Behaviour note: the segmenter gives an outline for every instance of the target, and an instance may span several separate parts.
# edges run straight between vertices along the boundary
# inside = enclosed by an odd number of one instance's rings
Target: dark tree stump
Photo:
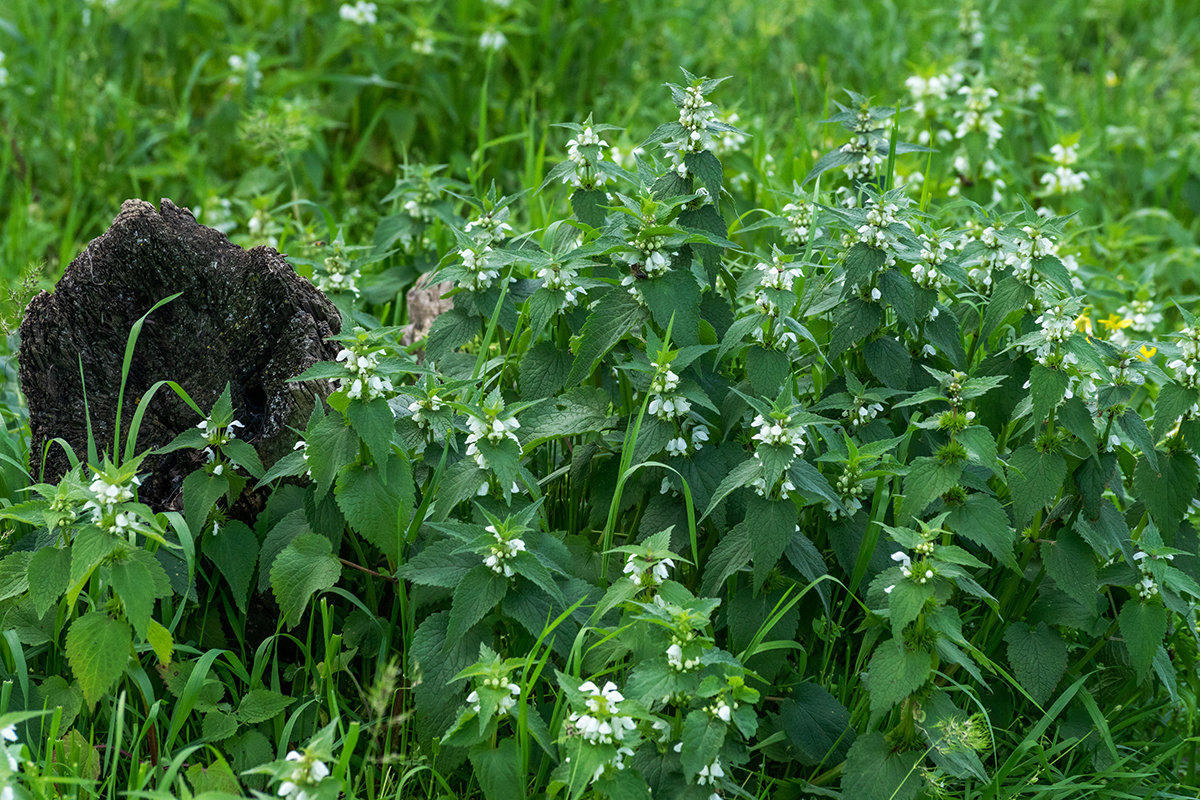
[[[30,302],[20,328],[19,379],[30,410],[32,473],[38,475],[44,446],[57,436],[69,443],[82,461],[87,455],[87,435],[80,358],[94,434],[100,453],[111,451],[123,354],[131,326],[158,301],[179,291],[182,295],[149,316],[137,342],[126,386],[121,428],[124,439],[139,398],[158,380],[169,379],[178,382],[199,406],[209,409],[229,382],[236,418],[245,424],[239,435],[255,444],[267,466],[291,449],[295,436],[286,426],[303,427],[317,395],[329,393],[327,382],[285,383],[319,360],[332,360],[338,348],[324,339],[341,329],[340,313],[315,287],[294,272],[283,256],[265,245],[243,251],[219,231],[200,225],[189,211],[163,199],[160,212],[142,200],[127,200],[110,228],[69,265],[53,294],[42,292]],[[168,387],[161,388],[149,406],[137,439],[137,451],[164,445],[200,420]],[[157,508],[165,507],[178,491],[183,477],[203,458],[190,450],[149,458],[143,467],[154,475],[143,482],[138,498]],[[57,481],[70,466],[63,449],[52,444],[46,457],[44,481]]]

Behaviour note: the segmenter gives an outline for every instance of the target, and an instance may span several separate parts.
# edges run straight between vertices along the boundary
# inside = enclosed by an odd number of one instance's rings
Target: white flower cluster
[[[515,557],[517,553],[526,551],[525,541],[518,537],[507,537],[497,530],[494,525],[489,524],[484,530],[493,535],[495,543],[488,545],[488,554],[484,559],[484,564],[495,573],[500,574],[507,578],[514,576],[514,570],[508,562]]]
[[[698,425],[690,430],[690,443],[687,429],[683,430],[681,435],[671,440],[666,444],[665,449],[669,456],[676,457],[687,455],[689,451],[697,451],[703,448],[703,444],[709,440],[709,433],[706,427],[702,425]]]
[[[135,520],[134,515],[115,511],[119,504],[133,499],[133,491],[131,486],[139,486],[141,482],[139,478],[133,477],[130,484],[111,483],[103,474],[98,474],[89,486],[91,497],[84,505],[84,509],[92,512],[93,523],[112,534],[133,536],[132,528]]]
[[[374,25],[377,21],[377,4],[373,2],[366,2],[366,0],[358,0],[354,4],[346,3],[342,4],[339,9],[339,15],[341,19],[358,25]]]
[[[1054,343],[1061,343],[1068,340],[1075,330],[1075,321],[1071,314],[1061,305],[1056,305],[1047,309],[1036,318],[1035,322],[1040,325],[1048,341]]]
[[[378,367],[378,357],[386,351],[380,349],[368,352],[359,352],[350,348],[344,348],[336,355],[336,361],[343,362],[351,377],[338,378],[338,390],[347,389],[347,397],[353,400],[369,401],[376,398],[385,396],[394,390],[390,380],[375,374],[374,370]]]
[[[634,731],[636,726],[632,717],[621,715],[619,705],[625,698],[612,681],[606,682],[603,688],[598,688],[594,682],[587,681],[580,685],[579,690],[585,697],[585,713],[571,712],[567,723],[587,741],[593,744],[610,744],[622,742],[628,733]]]
[[[1078,162],[1077,145],[1054,144],[1050,149],[1054,168],[1041,176],[1041,182],[1047,194],[1067,194],[1082,191],[1085,183],[1090,177],[1086,171],[1075,171],[1072,166]]]
[[[879,152],[879,148],[873,144],[870,135],[864,134],[853,136],[847,143],[840,148],[842,152],[853,155],[856,159],[845,165],[844,169],[851,180],[868,180],[874,176],[885,160],[884,155]]]
[[[995,227],[989,226],[979,231],[978,238],[985,248],[980,258],[980,263],[968,269],[968,277],[975,289],[981,292],[987,292],[993,284],[992,270],[1005,264],[1009,256],[1005,241]]]
[[[232,420],[227,426],[220,426],[211,420],[206,418],[196,425],[197,429],[201,430],[207,443],[211,446],[223,446],[231,439],[236,438],[236,429],[245,427],[239,420]],[[206,447],[206,452],[210,452]]]
[[[745,134],[735,131],[721,131],[713,140],[712,149],[715,154],[719,156],[735,152],[749,139]],[[740,120],[738,113],[731,112],[723,116],[726,124],[735,127]]]
[[[696,781],[697,785],[715,785],[719,779],[726,776],[718,757],[712,763],[701,768],[696,775]]]
[[[637,250],[642,256],[642,269],[649,278],[659,277],[669,271],[671,260],[677,253],[663,250],[664,238],[656,236],[643,239],[639,239],[626,243],[631,247]]]
[[[338,293],[345,292],[357,297],[361,294],[356,282],[359,272],[339,251],[323,260],[325,271],[317,276],[317,287],[322,291],[328,293]]]
[[[708,129],[708,124],[715,120],[716,116],[713,104],[705,99],[698,87],[689,87],[684,90],[685,96],[680,106],[679,123],[687,132],[687,137],[692,150],[698,151],[706,148],[711,144]]]
[[[972,132],[982,132],[986,134],[989,146],[994,148],[1003,134],[1003,129],[998,120],[1001,110],[992,103],[1000,95],[995,89],[980,85],[962,86],[957,93],[965,98],[964,103],[965,108],[959,115],[959,122],[955,132],[956,138],[962,139]]]
[[[842,416],[848,419],[851,425],[856,428],[872,421],[883,411],[883,406],[879,403],[856,397],[853,401],[851,407],[842,412]]]
[[[788,244],[795,245],[806,244],[810,239],[820,236],[822,232],[821,228],[812,229],[813,213],[811,204],[805,203],[788,203],[782,207],[782,214],[786,219],[788,224],[782,231],[785,240]]]
[[[260,56],[255,50],[247,51],[245,57],[235,54],[228,56],[227,63],[232,73],[227,80],[233,86],[241,85],[244,81],[247,87],[252,89],[258,86],[263,78],[263,74],[259,68]]]
[[[519,441],[514,431],[520,428],[520,424],[515,415],[502,419],[499,416],[503,409],[502,405],[499,409],[485,409],[485,417],[472,414],[467,417],[467,424],[470,432],[466,440],[467,446],[467,454],[473,457],[480,469],[488,469],[488,463],[483,453],[479,451],[476,443],[485,438],[494,445],[508,439],[519,445]]]
[[[895,235],[888,230],[889,226],[900,221],[896,214],[900,211],[899,205],[889,202],[881,202],[874,198],[870,198],[866,206],[867,211],[866,222],[858,227],[858,241],[873,247],[883,249],[894,243]]]
[[[732,706],[723,696],[719,696],[715,701],[704,708],[705,712],[711,716],[720,720],[726,723],[730,722],[732,718],[732,712],[736,707],[736,701]]]
[[[955,243],[951,240],[920,234],[921,247],[919,258],[919,262],[914,264],[911,270],[911,276],[915,283],[925,288],[932,289],[938,289],[943,285],[944,279],[942,272],[938,269],[956,249]]]
[[[795,279],[802,276],[801,270],[787,262],[783,262],[776,255],[770,264],[763,262],[756,265],[762,274],[760,281],[762,287],[792,292]]]
[[[507,207],[492,211],[483,213],[475,219],[467,223],[464,230],[473,237],[475,241],[481,245],[490,245],[503,241],[507,234],[513,231],[512,227],[507,221],[511,210]]]
[[[292,749],[285,757],[287,761],[298,763],[287,779],[282,782],[277,791],[277,795],[291,800],[311,800],[317,796],[314,790],[321,781],[331,773],[326,763]]]
[[[847,467],[835,483],[835,488],[846,509],[845,513],[832,503],[826,502],[826,512],[835,519],[842,515],[852,516],[862,508],[862,499],[865,493],[865,487],[859,482],[860,474],[857,470]],[[801,530],[797,524],[796,531]]]
[[[429,420],[425,417],[425,413],[435,413],[443,409],[446,404],[441,398],[436,395],[429,395],[431,396],[416,399],[410,403],[407,408],[411,414],[411,418],[414,423],[420,427],[428,429],[431,424]]]
[[[463,262],[463,269],[468,273],[467,277],[460,280],[459,284],[469,291],[480,291],[490,288],[499,278],[498,270],[488,265],[487,255],[492,251],[490,246],[484,245],[478,249],[466,248],[459,250],[458,254]]]
[[[660,364],[656,362],[650,362],[657,372],[651,380],[650,393],[650,399],[648,409],[650,413],[661,419],[673,419],[684,417],[691,409],[690,401],[681,395],[673,394],[679,385],[679,377],[670,369],[669,364]]]
[[[586,293],[586,289],[573,283],[578,276],[576,271],[567,265],[554,264],[542,268],[537,272],[536,277],[542,280],[546,289],[564,291],[565,296],[563,308],[569,308],[575,307]]]
[[[789,414],[781,417],[773,416],[769,419],[758,413],[751,423],[757,430],[752,439],[767,445],[788,446],[792,448],[794,455],[799,456],[803,454],[805,444],[803,427],[794,428],[790,427],[791,418]]]
[[[935,571],[926,563],[922,571],[920,563],[915,570],[911,559],[904,551],[896,551],[891,555],[891,559],[900,564],[900,570],[903,577],[914,580],[919,584],[925,584],[935,576]],[[895,583],[885,588],[885,593],[890,594],[895,587]]]
[[[516,706],[521,690],[519,685],[498,677],[488,677],[483,680],[484,687],[493,689],[506,689],[508,693],[501,697],[496,712],[497,716],[506,716]],[[472,690],[467,697],[467,701],[476,713],[480,713],[480,699],[477,690]]]
[[[1151,573],[1149,567],[1149,560],[1151,557],[1145,551],[1139,551],[1134,553],[1134,558],[1138,563],[1137,565],[1142,574],[1138,587],[1138,592],[1141,599],[1147,600],[1153,597],[1158,591],[1158,586]],[[1173,560],[1173,555],[1168,555],[1166,558]]]
[[[1180,357],[1168,363],[1168,367],[1175,371],[1176,377],[1185,388],[1195,388],[1200,386],[1200,327],[1185,326],[1181,331],[1180,348]]]
[[[15,773],[20,772],[21,762],[21,745],[17,743],[18,737],[15,725],[9,725],[0,730],[0,750],[4,754],[8,769],[7,781],[0,788],[0,800],[15,800],[17,795],[13,787]]]
[[[588,126],[575,138],[569,139],[567,155],[569,161],[575,165],[575,170],[563,177],[563,182],[575,187],[581,187],[590,189],[602,186],[608,181],[608,177],[596,166],[603,158],[603,149],[609,145]],[[588,152],[580,148],[596,148],[596,161]]]
[[[669,576],[669,570],[675,567],[673,559],[669,558],[661,558],[651,561],[643,556],[635,554],[629,554],[623,572],[633,583],[643,588],[661,585]]]
[[[683,672],[690,671],[696,668],[700,665],[700,658],[697,656],[690,658],[685,658],[682,646],[688,642],[673,635],[671,638],[671,643],[668,647],[665,653],[668,664],[672,669],[678,672]]]
[[[1130,321],[1129,327],[1135,331],[1146,333],[1152,333],[1163,320],[1163,315],[1159,312],[1154,310],[1154,304],[1150,301],[1132,301],[1131,303],[1121,306],[1117,312],[1119,316]]]
[[[913,75],[906,79],[905,83],[914,101],[913,109],[918,116],[923,117],[933,111],[936,104],[945,100],[962,85],[963,77],[962,73],[954,72],[924,78],[918,75]],[[928,131],[924,131],[926,140],[921,143],[928,145]]]
[[[488,29],[481,34],[478,41],[479,48],[484,51],[498,52],[506,46],[508,41],[504,33],[495,29]]]

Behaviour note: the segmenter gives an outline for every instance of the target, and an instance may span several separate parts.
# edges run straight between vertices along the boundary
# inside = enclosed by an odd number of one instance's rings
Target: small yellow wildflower
[[[1114,313],[1109,315],[1107,318],[1100,320],[1100,324],[1110,331],[1115,331],[1127,328],[1133,325],[1133,319],[1120,316]]]
[[[1146,345],[1142,345],[1139,351],[1140,356],[1147,361],[1155,355],[1157,351],[1156,347]]]
[[[1080,314],[1074,321],[1074,325],[1077,331],[1085,334],[1091,337],[1093,330],[1092,322],[1088,313],[1086,311]]]

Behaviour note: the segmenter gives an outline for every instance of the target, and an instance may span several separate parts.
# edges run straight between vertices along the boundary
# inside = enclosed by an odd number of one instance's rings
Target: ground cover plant
[[[1030,35],[1081,31],[1080,45],[1060,62],[1009,34],[1045,10],[952,7],[912,24],[877,8],[798,18],[854,54],[910,25],[938,49],[925,67],[903,69],[887,47],[810,86],[794,76],[736,106],[755,63],[746,29],[769,21],[735,4],[720,17],[737,63],[678,69],[681,31],[658,31],[672,62],[636,61],[608,77],[603,40],[576,20],[617,31],[623,20],[555,6],[353,4],[323,8],[330,35],[301,31],[201,58],[175,48],[146,85],[125,83],[130,64],[98,43],[83,53],[112,72],[101,111],[130,123],[116,146],[143,184],[198,193],[201,218],[246,243],[276,243],[342,310],[338,356],[296,378],[330,383],[289,456],[261,464],[228,393],[194,407],[197,425],[170,442],[138,442],[137,410],[118,442],[95,442],[60,483],[42,483],[7,356],[0,465],[1,773],[7,795],[515,797],[1191,797],[1197,790],[1200,419],[1200,325],[1195,316],[1196,142],[1186,129],[1200,83],[1186,68],[1196,23],[1122,26],[1134,11],[1117,4],[1030,25]],[[37,83],[34,61],[4,61],[9,125],[46,135],[5,152],[10,262],[69,256],[118,177],[47,228],[28,205],[44,184],[84,189],[54,153],[98,146],[83,127],[33,125],[10,91]],[[62,3],[63,18],[133,43],[161,35],[189,43],[180,8]],[[185,448],[208,457],[183,483],[181,512],[137,502],[144,455]],[[419,278],[446,282],[453,305],[421,340],[406,341],[405,291]],[[1141,127],[1122,83],[1156,94],[1171,111],[1157,128]],[[178,104],[174,127],[148,123],[129,109],[195,91],[208,99]],[[0,29],[18,43],[52,30],[19,3]],[[384,90],[408,80],[426,88],[418,108],[401,113]],[[546,111],[536,75],[554,80],[585,77]],[[1114,58],[1159,35],[1171,62]],[[243,18],[202,4],[191,19],[200,29]],[[259,164],[233,185],[220,183],[252,144]],[[536,31],[565,37],[565,61],[537,45]],[[485,76],[476,95],[446,90],[457,75]],[[295,83],[328,81],[327,89],[292,93]]]

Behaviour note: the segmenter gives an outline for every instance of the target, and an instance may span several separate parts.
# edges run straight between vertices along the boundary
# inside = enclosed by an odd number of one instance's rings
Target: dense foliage
[[[330,382],[291,455],[262,465],[227,394],[205,409],[171,385],[197,412],[197,426],[154,450],[203,450],[209,460],[183,482],[181,512],[153,510],[136,499],[144,448],[135,422],[111,449],[98,442],[57,485],[30,476],[19,402],[7,403],[0,452],[0,608],[3,614],[0,775],[14,796],[131,791],[166,794],[270,792],[297,800],[338,797],[847,797],[1171,796],[1197,788],[1195,714],[1199,689],[1200,333],[1189,274],[1167,279],[1114,268],[1115,245],[1071,213],[1108,168],[1074,136],[1047,136],[1045,86],[994,84],[982,17],[965,9],[942,69],[910,77],[903,107],[845,91],[831,99],[818,151],[779,165],[761,143],[773,134],[717,107],[741,81],[671,74],[652,107],[668,122],[629,133],[571,108],[543,140],[563,153],[520,174],[518,193],[483,183],[485,142],[451,167],[408,164],[382,194],[382,215],[342,225],[300,202],[254,216],[243,237],[297,242],[325,223],[330,243],[312,244],[292,261],[332,298],[346,321],[337,358],[296,377]],[[453,305],[420,341],[403,345],[404,292],[419,275],[446,283]],[[300,193],[314,156],[310,140],[283,145],[265,202]],[[373,23],[373,3],[344,4],[338,37]],[[243,208],[233,204],[205,221],[232,226]],[[505,48],[480,40],[487,69]]]

